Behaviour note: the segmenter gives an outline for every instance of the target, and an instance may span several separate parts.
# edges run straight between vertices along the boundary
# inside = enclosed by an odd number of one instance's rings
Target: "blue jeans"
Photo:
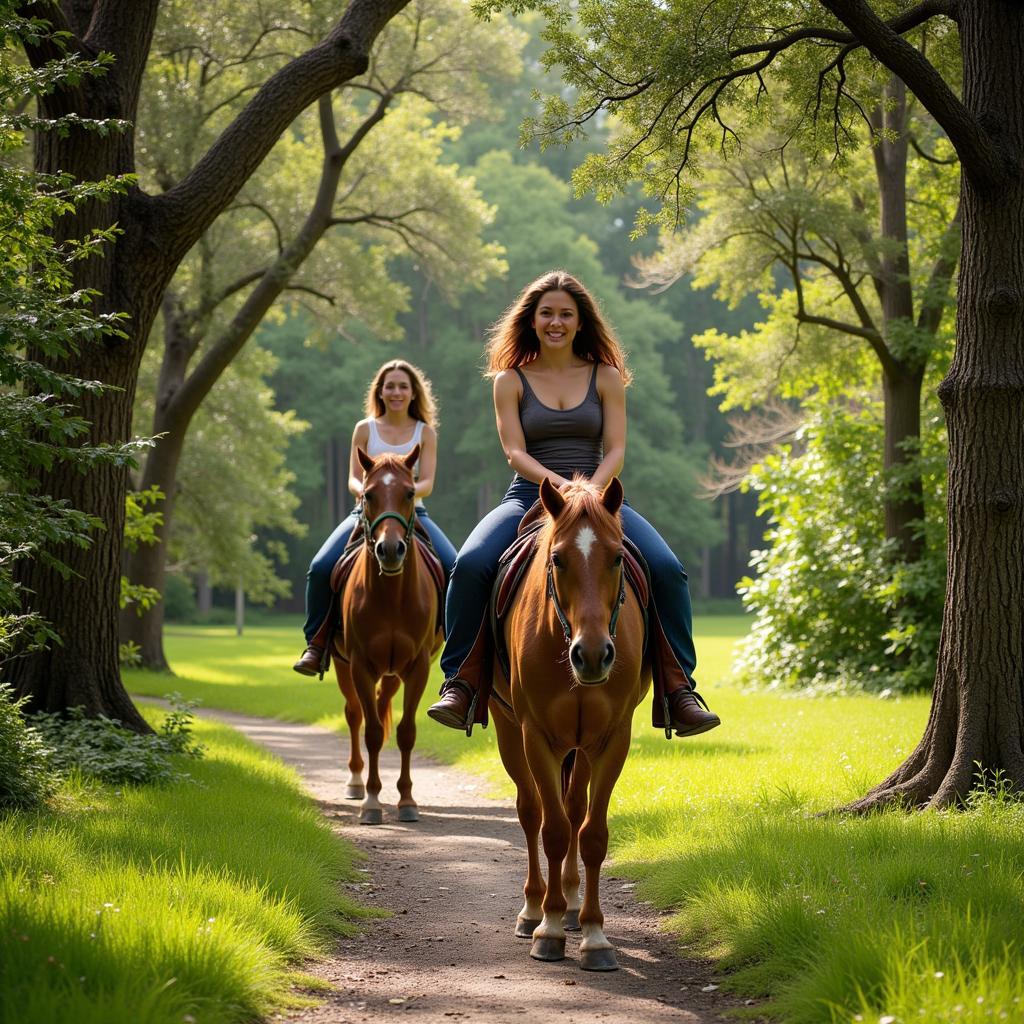
[[[441,661],[445,680],[454,677],[470,652],[481,624],[483,611],[487,609],[500,555],[515,539],[520,521],[538,497],[539,485],[516,476],[499,505],[479,522],[460,549],[450,580],[446,600],[446,643]],[[625,503],[620,511],[624,532],[637,546],[647,561],[651,573],[653,598],[663,628],[676,659],[694,688],[693,673],[696,657],[692,633],[692,611],[685,570],[675,555],[651,524]]]
[[[354,510],[333,531],[314,557],[308,570],[305,597],[307,617],[303,628],[307,643],[315,636],[328,612],[331,598],[330,577],[334,566],[341,555],[352,532],[358,521],[358,513]],[[447,579],[450,579],[456,559],[456,550],[439,526],[431,519],[423,507],[417,506],[416,516],[425,528],[440,559]]]

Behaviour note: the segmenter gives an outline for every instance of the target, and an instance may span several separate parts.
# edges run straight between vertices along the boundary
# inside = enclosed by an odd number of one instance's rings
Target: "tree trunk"
[[[896,557],[903,562],[917,562],[923,554],[923,533],[913,525],[924,521],[924,497],[920,469],[909,475],[906,464],[916,459],[920,445],[920,409],[925,359],[903,351],[900,335],[908,336],[914,325],[914,300],[908,247],[907,198],[907,165],[908,149],[906,85],[893,75],[883,91],[883,101],[873,114],[873,126],[880,136],[873,149],[880,202],[880,237],[885,243],[875,275],[875,285],[881,306],[886,346],[891,357],[883,362],[885,496],[884,503],[885,538],[897,541]]]
[[[51,623],[63,644],[13,661],[4,674],[19,695],[28,698],[27,710],[56,712],[80,705],[90,715],[105,714],[138,731],[150,731],[121,685],[118,651],[118,616],[127,468],[99,467],[82,474],[59,463],[38,473],[39,490],[97,517],[102,523],[87,549],[65,548],[57,553],[74,571],[67,580],[39,558],[19,563],[17,577],[31,596],[32,607]],[[81,238],[97,227],[119,223],[123,233],[104,256],[75,263],[74,287],[95,290],[94,312],[132,311],[133,317],[123,325],[128,336],[85,345],[80,353],[60,361],[41,360],[64,373],[102,381],[117,388],[102,395],[81,394],[75,411],[90,423],[86,444],[118,444],[130,437],[133,402],[145,331],[155,315],[155,303],[138,286],[141,279],[158,272],[159,257],[145,241],[138,217],[138,189],[107,203],[90,202],[54,226],[57,241]],[[37,135],[35,169],[50,174],[65,171],[81,182],[131,172],[135,166],[132,134],[114,131],[106,135],[73,130],[66,134],[42,132]],[[135,95],[130,90],[134,73],[130,61],[100,79],[84,79],[76,89],[55,92],[39,99],[41,115],[53,118],[74,110],[130,119],[135,116]],[[147,41],[153,25],[141,14],[136,28]]]
[[[948,551],[949,575],[932,708],[923,740],[903,765],[851,808],[858,811],[897,801],[941,808],[962,801],[981,776],[989,783],[999,777],[1019,793],[1024,787],[1024,396],[1024,83],[1018,57],[1024,50],[1024,7],[1002,0],[958,5],[963,53],[964,103],[1003,153],[1005,174],[997,184],[975,182],[965,167],[962,186],[963,236],[958,301],[957,348],[951,368],[939,391],[949,430]]]
[[[141,546],[129,556],[127,576],[131,582],[153,588],[163,595],[166,579],[167,548],[173,517],[177,486],[177,473],[184,445],[184,429],[171,429],[162,423],[163,418],[158,412],[154,419],[154,432],[165,434],[147,457],[142,484],[143,491],[157,485],[165,497],[153,507],[162,513],[162,523],[153,529],[157,543]],[[121,617],[121,638],[138,644],[142,666],[161,671],[170,671],[162,643],[165,608],[162,595],[153,606],[141,615],[129,607]]]
[[[887,495],[884,503],[885,537],[897,541],[896,559],[910,563],[918,561],[924,555],[924,543],[921,528],[924,518],[924,496],[920,468],[908,472],[906,464],[917,459],[920,449],[921,417],[920,413],[924,371],[923,367],[905,370],[901,367],[896,373],[883,372],[884,420],[884,465]]]

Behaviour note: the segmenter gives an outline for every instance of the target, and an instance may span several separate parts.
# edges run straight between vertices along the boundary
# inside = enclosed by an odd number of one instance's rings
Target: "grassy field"
[[[299,791],[296,774],[231,730],[200,722],[194,732],[207,749],[203,760],[183,762],[194,779],[168,786],[118,789],[74,780],[61,790],[56,808],[0,817],[0,1020],[21,1024],[179,1024],[188,1020],[248,1021],[296,1001],[291,989],[297,962],[323,949],[330,934],[351,931],[364,911],[345,897],[341,881],[356,877],[355,850],[332,835],[311,801]],[[163,712],[145,711],[154,722]]]
[[[611,827],[616,872],[637,879],[637,894],[672,912],[665,920],[683,946],[719,959],[725,984],[745,994],[771,997],[771,1011],[784,1021],[955,1022],[1006,1020],[1024,1023],[1024,807],[995,792],[983,796],[967,814],[876,815],[866,820],[817,815],[862,792],[897,764],[918,740],[928,714],[928,698],[878,700],[870,697],[810,699],[772,693],[742,693],[729,685],[730,651],[746,624],[739,617],[696,621],[701,688],[723,720],[723,728],[704,736],[669,742],[649,725],[649,707],[637,711],[632,751],[613,801]],[[289,670],[299,649],[297,624],[258,628],[240,640],[228,629],[170,630],[167,649],[178,679],[134,673],[128,682],[137,693],[162,693],[172,687],[207,704],[343,728],[340,699],[333,683],[304,680]],[[476,731],[472,739],[434,725],[421,714],[419,749],[493,778],[497,790],[507,791],[494,751],[493,730]]]

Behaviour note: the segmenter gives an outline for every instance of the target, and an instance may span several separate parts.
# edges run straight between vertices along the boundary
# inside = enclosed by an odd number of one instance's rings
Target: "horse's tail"
[[[394,678],[385,676],[377,685],[377,704],[378,716],[383,729],[383,742],[386,743],[390,735],[393,717],[393,699],[394,691],[398,685],[398,680],[394,679],[394,689],[385,683]]]
[[[576,748],[572,748],[565,757],[562,763],[561,770],[562,795],[564,800],[568,792],[573,769],[576,761],[577,752]]]

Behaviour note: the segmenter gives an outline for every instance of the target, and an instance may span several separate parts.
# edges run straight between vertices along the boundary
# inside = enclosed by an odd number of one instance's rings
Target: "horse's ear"
[[[369,472],[372,468],[374,464],[373,458],[361,447],[357,447],[357,457],[360,464],[365,472]]]
[[[617,475],[609,481],[602,492],[601,499],[602,504],[608,512],[614,515],[618,512],[623,502],[624,494],[622,485]]]
[[[553,485],[548,477],[544,477],[540,486],[540,499],[542,504],[554,520],[561,513],[565,506],[565,499],[558,489]]]
[[[403,460],[406,467],[412,470],[420,456],[421,448],[420,444],[416,444],[410,452],[405,456]]]

